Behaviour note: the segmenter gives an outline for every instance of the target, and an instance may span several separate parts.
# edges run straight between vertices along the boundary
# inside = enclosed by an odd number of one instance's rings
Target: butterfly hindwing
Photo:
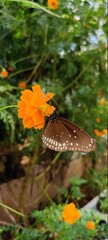
[[[95,140],[90,137],[87,133],[78,126],[75,124],[69,121],[64,118],[60,117],[53,117],[53,114],[52,116],[52,120],[51,117],[44,131],[42,138],[43,143],[50,149],[57,151],[67,151],[67,150],[71,151],[90,152],[95,150],[96,146]]]
[[[94,151],[96,147],[96,143],[94,139],[90,137],[87,133],[78,126],[75,124],[63,118],[60,118],[60,120],[66,128],[68,130],[70,138],[69,143],[69,144],[72,149],[69,150],[73,150],[75,151],[87,152]]]

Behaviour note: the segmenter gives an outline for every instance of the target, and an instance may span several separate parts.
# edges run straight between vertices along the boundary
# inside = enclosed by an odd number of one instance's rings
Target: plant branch
[[[16,105],[8,105],[10,106],[1,107],[0,110],[1,111],[5,109],[16,107],[18,106]]]

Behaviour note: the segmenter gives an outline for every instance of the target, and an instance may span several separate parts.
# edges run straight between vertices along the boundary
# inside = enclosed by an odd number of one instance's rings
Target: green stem
[[[35,200],[25,205],[25,207],[29,207],[34,204],[35,204],[41,199],[43,195],[45,195],[52,205],[53,202],[51,198],[50,197],[47,192],[49,185],[49,183],[44,189],[43,187],[39,185],[38,181],[50,170],[51,166],[53,166],[54,165],[61,154],[61,152],[58,152],[52,161],[50,165],[48,165],[48,167],[42,172],[37,176],[35,178],[35,183],[37,183],[42,190],[42,192],[39,197]]]
[[[45,47],[46,46],[48,41],[47,42],[48,38],[48,30],[49,24],[47,23],[45,28],[45,32],[44,43]]]
[[[4,204],[0,202],[0,206],[1,206],[8,209],[9,210],[23,217],[25,217],[27,216],[15,210]]]
[[[34,68],[31,74],[30,73],[30,77],[27,79],[26,83],[28,83],[36,73],[38,69],[45,60],[46,58],[46,54],[44,51],[43,53],[40,60],[39,61]]]
[[[62,152],[58,152],[52,161],[50,165],[48,165],[48,167],[42,172],[37,176],[36,176],[35,180],[36,182],[40,179],[50,170],[51,166],[53,166],[55,164]]]
[[[27,60],[31,58],[36,58],[36,54],[34,55],[33,53],[32,55],[24,57],[21,58],[16,60],[14,63],[14,65],[15,65],[20,62]]]
[[[56,77],[56,71],[57,61],[57,57],[55,55],[53,65],[52,77],[52,81],[54,81]]]
[[[25,203],[25,198],[28,187],[30,184],[31,181],[31,187],[30,191],[32,191],[33,182],[34,178],[34,176],[32,176],[33,171],[32,173],[32,171],[34,167],[34,165],[36,162],[38,158],[38,152],[40,141],[38,141],[37,146],[37,147],[30,162],[30,165],[28,167],[28,171],[27,169],[26,175],[23,182],[19,198],[19,208],[20,212],[23,212],[24,211]]]
[[[33,67],[29,67],[31,68],[21,69],[20,70],[13,73],[9,75],[8,79],[10,79],[10,78],[15,76],[16,75],[24,72],[29,71],[35,68]]]
[[[0,111],[6,109],[10,108],[17,107],[17,105],[11,105],[3,107],[2,108],[1,106]]]
[[[47,8],[37,3],[32,2],[27,0],[7,0],[10,2],[16,2],[20,3],[20,2],[25,4],[26,8],[27,7],[33,8],[40,9],[53,16],[60,18],[61,18],[63,17],[59,15],[54,13]]]
[[[44,195],[44,192],[41,192],[39,196],[34,200],[29,202],[30,203],[25,204],[25,208],[27,208],[34,205],[35,203],[35,205],[39,202],[40,198],[41,200]],[[48,184],[47,185],[44,189],[45,192],[48,190],[50,183]],[[53,203],[52,201],[51,203]]]
[[[72,88],[72,84],[73,86],[76,81],[77,83],[77,79],[78,81],[80,77],[87,71],[90,66],[92,62],[91,60],[90,62],[87,66],[87,67],[82,70],[76,78],[63,89],[63,92],[67,91],[67,88],[68,90],[71,86]]]
[[[37,184],[40,188],[42,190],[42,194],[46,196],[46,197],[49,201],[52,205],[53,203],[53,202],[49,195],[47,191],[47,186],[46,188],[42,187],[38,182]],[[48,185],[49,187],[49,184]]]

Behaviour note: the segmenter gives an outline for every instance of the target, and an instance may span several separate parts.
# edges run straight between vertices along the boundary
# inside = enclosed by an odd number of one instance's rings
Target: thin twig
[[[68,91],[66,90],[69,89],[71,87],[72,87],[73,84],[85,73],[90,66],[92,62],[91,60],[89,64],[88,64],[86,68],[83,69],[85,70],[82,70],[76,78],[64,88],[62,92]]]
[[[44,52],[41,57],[41,58],[38,63],[38,65],[37,63],[33,70],[31,74],[30,73],[30,77],[27,79],[26,83],[28,83],[36,73],[41,64],[45,61],[46,55],[46,53]]]

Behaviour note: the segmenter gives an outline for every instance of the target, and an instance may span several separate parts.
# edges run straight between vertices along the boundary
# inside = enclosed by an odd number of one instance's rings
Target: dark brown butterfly
[[[96,141],[92,138],[83,130],[80,127],[64,118],[60,117],[58,117],[56,112],[54,112],[49,118],[48,124],[47,125],[42,136],[42,140],[45,145],[50,149],[57,151],[62,151],[60,152],[67,151],[72,151],[89,152],[94,151],[96,148]]]

